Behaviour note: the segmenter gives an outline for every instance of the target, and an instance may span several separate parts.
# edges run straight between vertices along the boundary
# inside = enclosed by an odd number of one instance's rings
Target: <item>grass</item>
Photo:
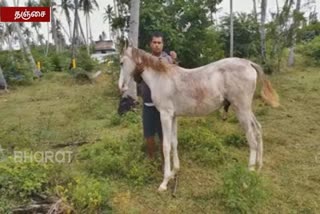
[[[179,129],[181,169],[177,197],[173,198],[170,191],[159,194],[156,190],[162,179],[159,153],[157,161],[148,161],[145,157],[142,135],[140,110],[122,117],[117,116],[116,111],[119,100],[115,86],[114,79],[110,74],[104,74],[95,84],[77,85],[68,74],[52,72],[30,86],[17,87],[8,94],[0,95],[0,145],[6,150],[8,157],[16,150],[38,151],[49,150],[71,150],[73,154],[73,162],[64,164],[51,164],[38,167],[29,163],[15,166],[11,159],[0,162],[0,213],[10,212],[11,208],[30,202],[33,192],[57,196],[80,213],[134,213],[316,213],[320,208],[320,137],[319,133],[320,121],[319,107],[320,103],[320,73],[314,68],[302,68],[304,69],[287,70],[270,78],[281,99],[281,107],[276,109],[267,106],[258,99],[254,100],[254,110],[263,128],[264,150],[264,166],[260,174],[250,173],[246,170],[248,155],[248,147],[245,143],[244,135],[237,122],[234,113],[230,112],[227,121],[222,121],[219,114],[215,113],[205,118],[179,118]],[[63,143],[85,141],[88,144],[57,149],[53,146]],[[27,173],[37,167],[36,174]],[[6,182],[10,187],[5,187]]]

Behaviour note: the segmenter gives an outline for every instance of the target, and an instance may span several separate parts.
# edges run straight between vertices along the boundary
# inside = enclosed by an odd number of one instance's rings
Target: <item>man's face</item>
[[[153,37],[150,43],[151,50],[154,55],[158,55],[161,54],[161,53],[163,49],[163,38],[161,37]]]

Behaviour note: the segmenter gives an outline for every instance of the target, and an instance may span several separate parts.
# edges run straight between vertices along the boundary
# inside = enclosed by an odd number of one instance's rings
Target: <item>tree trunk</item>
[[[78,31],[78,18],[77,20],[78,14],[78,0],[74,0],[75,11],[74,20],[73,32],[72,43],[72,58],[75,58],[76,56],[77,40],[79,34]]]
[[[260,32],[260,39],[261,53],[262,63],[265,64],[266,60],[266,46],[265,42],[266,38],[265,26],[266,16],[267,4],[267,0],[261,0],[261,15]]]
[[[138,48],[138,44],[139,28],[139,16],[140,0],[135,0],[137,1],[131,1],[130,15],[129,32],[129,37],[131,40],[133,46]]]
[[[280,13],[279,4],[278,0],[276,0],[277,12],[278,15]]]
[[[49,46],[50,42],[49,43],[50,39],[50,30],[49,21],[47,24],[47,35],[46,48],[45,55],[47,58],[49,50]]]
[[[253,11],[256,22],[258,23],[258,19],[257,8],[256,0],[253,0]]]
[[[288,62],[288,66],[293,66],[295,61],[295,52],[294,54],[296,43],[296,32],[299,26],[299,21],[297,19],[299,18],[295,17],[299,14],[301,5],[301,0],[297,0],[296,4],[296,8],[294,12],[294,21],[293,25],[292,44],[290,48]]]
[[[77,17],[78,27],[80,30],[82,38],[83,43],[86,44],[86,39],[84,38],[86,38],[83,30],[79,16],[79,13],[77,13]]]
[[[234,36],[233,21],[233,0],[230,0],[230,57],[233,57],[234,41]]]
[[[90,38],[89,42],[90,40],[90,45],[94,43],[94,41],[92,33],[91,17],[89,15],[89,26]]]
[[[43,48],[44,44],[43,41],[39,39],[40,37],[40,35],[38,27],[36,25],[35,29],[37,36],[38,40],[40,40],[40,43]]]
[[[35,61],[33,57],[30,49],[26,42],[24,37],[21,31],[19,24],[16,22],[11,23],[13,24],[14,31],[17,33],[19,38],[20,44],[22,44],[22,48],[24,49],[28,59],[32,67],[34,75],[37,77],[40,77],[42,72],[38,71]],[[8,5],[6,0],[2,0],[3,4],[3,6],[8,6]]]
[[[19,24],[15,23],[13,23],[16,32],[17,32],[19,39],[20,40],[22,44],[28,59],[32,67],[34,75],[37,77],[39,77],[41,76],[41,72],[39,71],[37,67],[34,59],[30,49],[25,40],[21,32]]]
[[[9,35],[8,33],[7,40],[9,51],[10,52],[12,53],[13,49],[11,37],[10,33]],[[8,24],[6,24],[7,29],[8,28]]]
[[[117,2],[116,0],[113,0],[115,15],[115,17],[118,18],[119,16],[119,14]],[[120,36],[121,32],[120,34],[120,29],[115,29],[116,39],[117,40]]]
[[[8,92],[6,79],[5,78],[3,74],[3,72],[1,66],[0,67],[0,89],[2,89],[6,91],[7,92]]]
[[[61,24],[60,26],[62,30],[63,30],[67,37],[68,41],[72,42],[71,41],[71,39],[72,39],[67,29]]]
[[[88,55],[90,55],[90,44],[89,39],[90,41],[89,36],[89,14],[86,14],[86,37],[87,51]]]
[[[140,0],[135,0],[137,1],[131,1],[130,4],[130,13],[129,32],[129,38],[132,43],[132,44],[134,47],[138,47],[139,26],[139,14],[140,4]],[[129,88],[126,93],[123,94],[123,97],[127,97],[129,96],[133,98],[135,100],[137,100],[137,86],[135,81],[132,81],[130,85],[129,84]]]
[[[59,44],[57,34],[56,22],[52,7],[52,4],[50,8],[51,12],[51,29],[53,37],[54,42],[56,49],[56,53],[59,53]]]

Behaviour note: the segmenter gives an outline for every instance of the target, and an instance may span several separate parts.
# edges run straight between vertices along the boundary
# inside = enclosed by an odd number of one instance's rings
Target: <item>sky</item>
[[[104,8],[106,8],[108,4],[113,4],[113,0],[96,0],[99,5],[99,9],[94,11],[91,16],[91,20],[93,39],[98,41],[100,33],[101,34],[103,30],[109,36],[108,29],[109,29],[108,24],[103,22],[104,12]],[[253,9],[253,0],[233,0],[233,7],[235,12],[251,12]],[[219,9],[216,15],[216,19],[217,18],[229,12],[230,0],[223,0],[221,4],[217,5]],[[269,12],[276,10],[276,0],[268,0],[268,4],[267,7]],[[68,30],[68,25],[65,19],[63,14],[57,11],[57,15],[61,17],[63,25]],[[41,32],[47,37],[47,23],[42,24]],[[83,26],[85,31],[85,17],[81,11],[80,16],[81,22]],[[316,9],[319,14],[320,8],[320,0],[311,0],[316,2]],[[19,2],[19,6],[24,6],[24,2],[27,0],[15,0]],[[13,7],[13,0],[7,0],[8,4]],[[284,0],[278,0],[280,6],[284,4]],[[302,10],[308,10],[308,6],[302,6]],[[310,0],[302,0],[302,2],[306,2]],[[258,4],[261,0],[257,0]],[[50,40],[51,38],[53,36],[50,36]],[[56,1],[59,2],[59,0]],[[258,9],[259,12],[259,6]]]

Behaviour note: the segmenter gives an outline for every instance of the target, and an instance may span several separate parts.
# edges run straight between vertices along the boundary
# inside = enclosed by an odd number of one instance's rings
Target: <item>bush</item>
[[[226,157],[226,153],[224,148],[222,144],[222,139],[214,135],[209,129],[203,128],[195,128],[191,130],[186,129],[182,129],[178,132],[179,134],[178,138],[179,144],[181,148],[186,150],[189,152],[188,157],[197,162],[209,166],[214,166],[224,161]]]
[[[5,51],[0,53],[0,66],[1,66],[4,73],[4,75],[9,85],[27,85],[31,84],[33,77],[33,72],[31,67],[24,57],[22,55],[21,51],[7,52]]]
[[[71,59],[72,58],[68,57],[67,53],[63,54],[63,53],[56,54],[58,53],[54,53],[49,56],[51,61],[52,66],[51,68],[52,70],[50,71],[59,71],[57,72],[68,70],[70,63]]]
[[[82,213],[100,213],[101,210],[110,210],[110,206],[108,204],[108,199],[110,196],[111,188],[107,180],[100,180],[86,176],[85,174],[80,176],[74,176],[73,180],[65,187],[60,185],[56,186],[55,190],[58,196],[69,203],[75,208],[77,212]]]
[[[242,166],[237,164],[225,172],[223,178],[222,197],[225,205],[230,211],[230,213],[256,213],[258,209],[262,206],[267,198],[268,194],[261,179],[255,172],[251,172],[246,168]]]
[[[33,193],[41,193],[45,191],[45,186],[47,183],[50,170],[50,166],[46,164],[33,162],[16,162],[11,156],[5,161],[0,163],[0,190],[3,195],[7,195],[9,197],[16,197],[24,200]]]
[[[6,195],[1,195],[0,198],[0,213],[11,213],[12,207],[15,205],[13,204],[12,203],[12,202],[6,199],[5,196]]]
[[[41,68],[41,72],[46,73],[52,71],[54,71],[54,66],[50,57],[45,56],[43,48],[36,47],[31,50],[36,63],[39,62],[40,62]]]
[[[320,36],[317,36],[312,40],[304,45],[300,46],[299,47],[298,49],[301,54],[311,58],[315,64],[319,65],[320,63]]]
[[[87,52],[83,50],[81,51],[80,52],[77,57],[77,67],[79,67],[83,69],[88,72],[89,72],[93,71],[96,66],[97,66],[97,62],[96,62],[92,59],[91,58],[87,53]]]
[[[123,141],[108,139],[103,140],[101,143],[93,145],[82,150],[79,157],[81,161],[84,161],[84,166],[87,171],[93,174],[98,177],[106,177],[114,179],[125,179],[130,180],[130,183],[137,185],[143,185],[153,179],[153,172],[156,171],[153,165],[152,165],[146,160],[144,155],[141,150],[141,145],[142,139],[141,134],[129,133],[128,137],[126,137]]]

